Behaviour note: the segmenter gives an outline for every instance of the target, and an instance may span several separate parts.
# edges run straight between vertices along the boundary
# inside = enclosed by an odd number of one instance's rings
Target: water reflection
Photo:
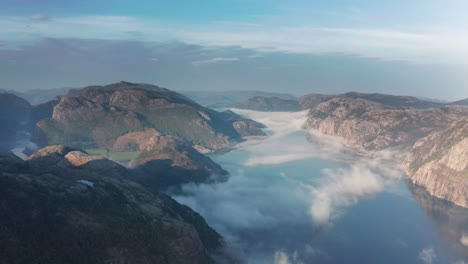
[[[440,231],[441,236],[445,241],[449,250],[452,250],[454,254],[461,256],[468,260],[468,209],[453,204],[453,203],[443,200],[431,195],[423,188],[408,182],[407,185],[412,195],[427,215]]]

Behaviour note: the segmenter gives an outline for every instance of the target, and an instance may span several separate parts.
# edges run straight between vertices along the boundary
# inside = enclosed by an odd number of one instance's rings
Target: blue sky
[[[446,78],[446,72],[451,72],[453,82],[457,83],[453,93],[449,95],[432,91],[434,96],[450,98],[462,96],[468,96],[468,92],[460,90],[468,84],[466,73],[468,61],[468,1],[458,0],[412,0],[377,1],[363,0],[324,0],[314,1],[296,0],[290,1],[268,0],[226,0],[174,1],[142,0],[138,1],[84,0],[75,1],[51,0],[1,0],[0,19],[0,50],[5,57],[7,52],[32,50],[48,39],[61,40],[75,40],[74,46],[85,41],[102,41],[102,45],[111,41],[138,42],[147,46],[165,43],[181,43],[203,47],[212,47],[228,49],[235,47],[265,54],[277,53],[292,54],[301,54],[305,56],[342,55],[374,60],[379,63],[399,63],[411,65],[421,65],[420,71],[429,68],[440,68],[442,79]],[[230,57],[204,57],[202,52],[198,61],[220,64],[238,64],[240,58],[234,54]],[[12,81],[0,85],[21,89],[27,88]],[[314,81],[302,79],[297,81],[310,82],[310,86],[314,86]],[[390,79],[389,73],[383,72],[379,74]],[[304,67],[310,67],[301,63],[289,62]],[[4,61],[4,68],[13,68]],[[349,89],[360,89],[351,84]],[[62,84],[67,80],[62,80],[54,85]],[[195,67],[201,64],[190,62]],[[70,81],[71,86],[79,84]]]

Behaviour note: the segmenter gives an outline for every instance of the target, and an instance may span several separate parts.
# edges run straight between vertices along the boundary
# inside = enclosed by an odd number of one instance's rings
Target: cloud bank
[[[32,43],[18,46],[0,39],[0,68],[1,88],[18,90],[47,89],[65,87],[79,87],[117,82],[122,80],[155,84],[175,90],[197,90],[222,92],[228,90],[260,90],[274,92],[286,92],[298,95],[312,92],[329,94],[353,91],[373,93],[377,91],[381,93],[420,96],[451,100],[458,100],[468,97],[468,67],[455,68],[447,65],[420,65],[396,61],[391,62],[342,54],[326,54],[320,55],[277,52],[265,52],[233,46],[227,47],[195,45],[181,42],[150,42],[138,39],[132,40],[86,40],[43,37]],[[49,22],[33,24],[48,24]]]
[[[232,173],[228,182],[212,185],[183,185],[184,195],[175,196],[176,200],[191,207],[204,216],[212,226],[251,257],[267,250],[265,247],[277,249],[265,263],[300,263],[306,251],[321,254],[327,254],[310,246],[295,255],[290,250],[304,247],[310,239],[332,223],[352,205],[383,190],[394,183],[400,177],[400,173],[395,169],[394,156],[388,153],[379,153],[375,159],[357,158],[349,159],[350,165],[342,164],[328,159],[343,160],[347,155],[342,146],[328,138],[315,140],[323,146],[307,142],[307,136],[316,136],[300,129],[308,112],[286,113],[270,113],[245,110],[233,110],[243,115],[263,123],[268,127],[270,136],[265,139],[253,139],[239,145],[236,150],[213,158]],[[290,242],[292,248],[282,248]],[[311,230],[312,234],[303,230]]]
[[[256,24],[235,22],[227,23],[214,22],[203,25],[184,25],[166,22],[155,19],[129,16],[72,16],[58,17],[51,20],[44,14],[35,14],[28,18],[13,16],[0,16],[0,34],[5,40],[13,42],[34,40],[38,36],[50,38],[70,38],[112,40],[135,40],[135,38],[147,41],[158,41],[177,40],[200,45],[233,46],[259,50],[320,54],[329,53],[344,53],[390,60],[407,60],[419,63],[468,63],[468,52],[465,47],[468,46],[468,40],[466,32],[431,28],[426,30],[410,31],[399,29],[348,27],[333,27],[309,25],[271,25],[271,23],[260,23]],[[35,23],[31,24],[31,20],[38,21],[48,21],[48,23]]]

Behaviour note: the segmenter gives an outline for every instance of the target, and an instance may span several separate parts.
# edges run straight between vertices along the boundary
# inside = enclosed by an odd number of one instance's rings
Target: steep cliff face
[[[403,166],[413,182],[426,188],[431,194],[453,202],[464,207],[468,207],[468,175],[467,171],[468,163],[468,134],[467,125],[468,107],[458,107],[452,106],[440,108],[422,109],[400,109],[387,107],[379,103],[362,99],[334,98],[317,106],[309,112],[307,121],[304,126],[307,129],[314,129],[324,134],[338,136],[342,138],[345,145],[354,149],[370,151],[381,150],[392,147],[411,148]]]
[[[344,144],[350,147],[368,150],[381,150],[389,147],[402,146],[409,147],[418,139],[427,135],[431,132],[438,129],[446,127],[449,123],[461,115],[468,113],[468,109],[463,107],[450,107],[426,109],[402,109],[390,108],[378,103],[362,99],[334,98],[317,106],[310,111],[305,126],[308,129],[315,129],[325,134],[339,136],[343,138]]]
[[[43,119],[38,122],[35,136],[35,140],[42,145],[63,144],[84,148],[94,147],[111,148],[118,137],[130,132],[141,131],[148,128],[153,128],[163,133],[180,137],[195,145],[200,145],[206,148],[214,150],[221,149],[236,141],[240,140],[242,136],[230,120],[224,119],[221,113],[206,108],[179,94],[169,90],[146,84],[138,84],[123,82],[104,86],[95,86],[73,91],[68,95],[60,98],[59,102],[54,106],[52,117]],[[255,133],[261,133],[260,127],[255,130],[253,124],[251,131]]]
[[[6,263],[212,263],[217,259],[222,259],[229,263],[236,263],[233,259],[224,255],[223,251],[224,243],[220,235],[208,226],[202,217],[186,206],[181,205],[166,195],[149,190],[129,179],[126,169],[110,161],[98,156],[92,156],[80,151],[61,146],[52,146],[38,152],[25,161],[11,155],[0,156],[0,202],[2,209],[0,213],[1,228],[0,233],[0,259]]]
[[[447,128],[432,133],[416,142],[410,151],[405,161],[405,169],[412,180],[416,184],[424,186],[432,195],[451,201],[456,204],[464,207],[468,207],[468,117],[463,117],[451,123]]]

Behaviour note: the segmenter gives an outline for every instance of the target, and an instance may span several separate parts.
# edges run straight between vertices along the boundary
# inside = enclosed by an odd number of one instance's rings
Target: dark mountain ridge
[[[0,93],[0,152],[8,151],[15,147],[18,141],[23,139],[27,133],[31,131],[31,112],[32,106],[25,100],[11,93]]]
[[[0,259],[6,263],[213,263],[217,262],[236,263],[234,259],[224,254],[224,243],[222,237],[214,230],[208,226],[203,218],[186,206],[181,205],[166,195],[146,188],[130,180],[132,178],[125,168],[100,156],[93,156],[79,150],[63,146],[52,146],[41,150],[24,161],[12,155],[0,155],[0,203],[2,207],[0,218],[2,226],[0,230]]]

